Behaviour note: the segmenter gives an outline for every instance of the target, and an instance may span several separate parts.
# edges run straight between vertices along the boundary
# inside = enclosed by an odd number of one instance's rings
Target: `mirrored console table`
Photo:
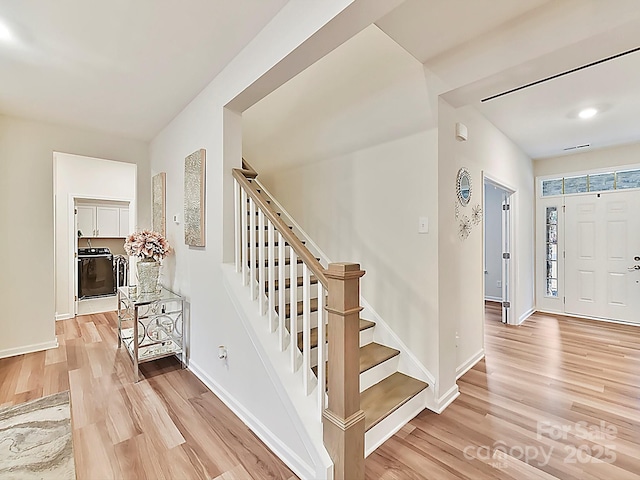
[[[165,357],[175,355],[184,367],[186,363],[184,344],[183,319],[183,298],[163,287],[153,294],[137,294],[135,287],[122,286],[118,288],[118,349],[124,344],[133,361],[135,381],[139,381],[139,364]]]

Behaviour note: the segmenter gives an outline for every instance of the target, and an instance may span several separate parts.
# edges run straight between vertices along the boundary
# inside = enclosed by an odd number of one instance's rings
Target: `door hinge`
[[[566,251],[563,251],[563,258],[566,258]]]
[[[504,204],[502,207],[502,209],[506,211],[506,210],[510,210],[510,205],[508,204]]]
[[[564,205],[562,206],[563,212],[563,213],[566,212],[566,206]]]
[[[502,258],[505,259],[510,259],[510,253],[506,252],[507,253],[503,253]]]
[[[78,299],[77,295],[75,296],[74,297],[75,301],[79,300]]]
[[[564,296],[563,299],[563,303],[566,303],[566,296]]]
[[[508,301],[504,301],[506,302],[502,302],[503,309],[504,308],[510,308],[510,302]]]
[[[74,214],[77,215],[78,213],[78,212],[77,208],[74,208]]]

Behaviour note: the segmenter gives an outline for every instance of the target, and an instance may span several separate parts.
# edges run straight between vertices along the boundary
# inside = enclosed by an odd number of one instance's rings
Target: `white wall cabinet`
[[[88,206],[76,206],[76,216],[78,236],[87,237],[94,237],[96,229],[96,207]]]
[[[130,233],[129,220],[129,208],[119,208],[119,231],[120,237],[124,237],[128,236],[131,232]]]
[[[128,236],[129,231],[129,210],[125,207],[96,205],[77,205],[76,212],[77,229],[81,237],[110,238],[116,238]]]

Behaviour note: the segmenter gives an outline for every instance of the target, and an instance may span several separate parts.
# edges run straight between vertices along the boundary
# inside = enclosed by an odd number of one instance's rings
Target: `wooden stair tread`
[[[298,276],[297,279],[297,286],[302,288],[303,284],[303,276]],[[310,280],[310,286],[318,283],[317,277],[311,275]],[[285,278],[285,289],[290,288],[291,282],[291,278]],[[277,290],[279,289],[279,280],[274,280],[274,289]],[[267,280],[265,283],[265,293],[268,293],[269,289],[269,283]]]
[[[318,299],[313,297],[310,301],[310,312],[317,312],[318,308]],[[300,316],[303,314],[303,301],[297,301],[297,315]],[[285,318],[290,318],[291,308],[291,304],[287,303],[285,307]],[[275,309],[278,314],[279,312],[279,306],[276,306]]]
[[[285,258],[285,265],[290,265],[290,258],[286,257],[288,258]],[[279,259],[274,259],[274,266],[279,266]],[[301,264],[303,263],[302,259],[298,257],[296,262],[297,264]],[[267,258],[265,261],[265,268],[269,268],[269,261]],[[256,261],[255,266],[257,269],[259,266],[259,261]],[[251,263],[249,261],[247,266],[251,267]],[[316,257],[316,260],[320,261],[320,257]]]
[[[268,229],[268,225],[265,225],[264,228],[265,231],[269,230]],[[260,230],[259,225],[258,226],[257,224],[255,229],[259,231]],[[250,225],[246,228],[250,231],[251,230],[251,226]],[[292,230],[293,228],[293,226],[288,226],[288,228]]]
[[[280,244],[277,241],[273,243],[274,247],[276,247]],[[269,245],[268,241],[265,241],[264,246],[264,247],[268,247]],[[260,247],[260,243],[258,242],[256,242],[256,247],[258,248]],[[289,246],[291,245],[287,242],[285,242],[285,246]],[[306,243],[306,241],[301,241],[301,242],[304,246]],[[249,242],[247,245],[247,247],[251,247],[251,243]]]
[[[359,373],[363,373],[393,357],[400,354],[400,351],[374,342],[360,347],[359,353]],[[329,369],[328,362],[325,363],[326,380],[328,383]],[[311,368],[313,372],[317,377],[317,365]]]
[[[399,355],[400,351],[374,342],[360,347],[360,374],[372,368],[397,355]]]
[[[310,332],[310,344],[311,348],[316,348],[318,345],[318,331],[317,327],[313,327]],[[359,327],[359,331],[361,332],[375,326],[375,323],[371,321],[363,319],[360,319]],[[300,350],[302,350],[303,340],[303,333],[298,331],[298,346]],[[325,342],[327,341],[328,331],[325,326]]]
[[[367,431],[399,408],[416,395],[428,387],[428,384],[399,372],[396,372],[368,389],[361,393],[360,400],[360,407],[365,413],[365,431]]]

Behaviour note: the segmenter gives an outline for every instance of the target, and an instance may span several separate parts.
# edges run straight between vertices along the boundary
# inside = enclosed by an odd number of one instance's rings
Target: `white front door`
[[[640,269],[634,269],[634,265],[640,265],[640,193],[636,191],[626,192],[621,191],[565,197],[565,293],[566,299],[565,311],[571,314],[640,323]]]

